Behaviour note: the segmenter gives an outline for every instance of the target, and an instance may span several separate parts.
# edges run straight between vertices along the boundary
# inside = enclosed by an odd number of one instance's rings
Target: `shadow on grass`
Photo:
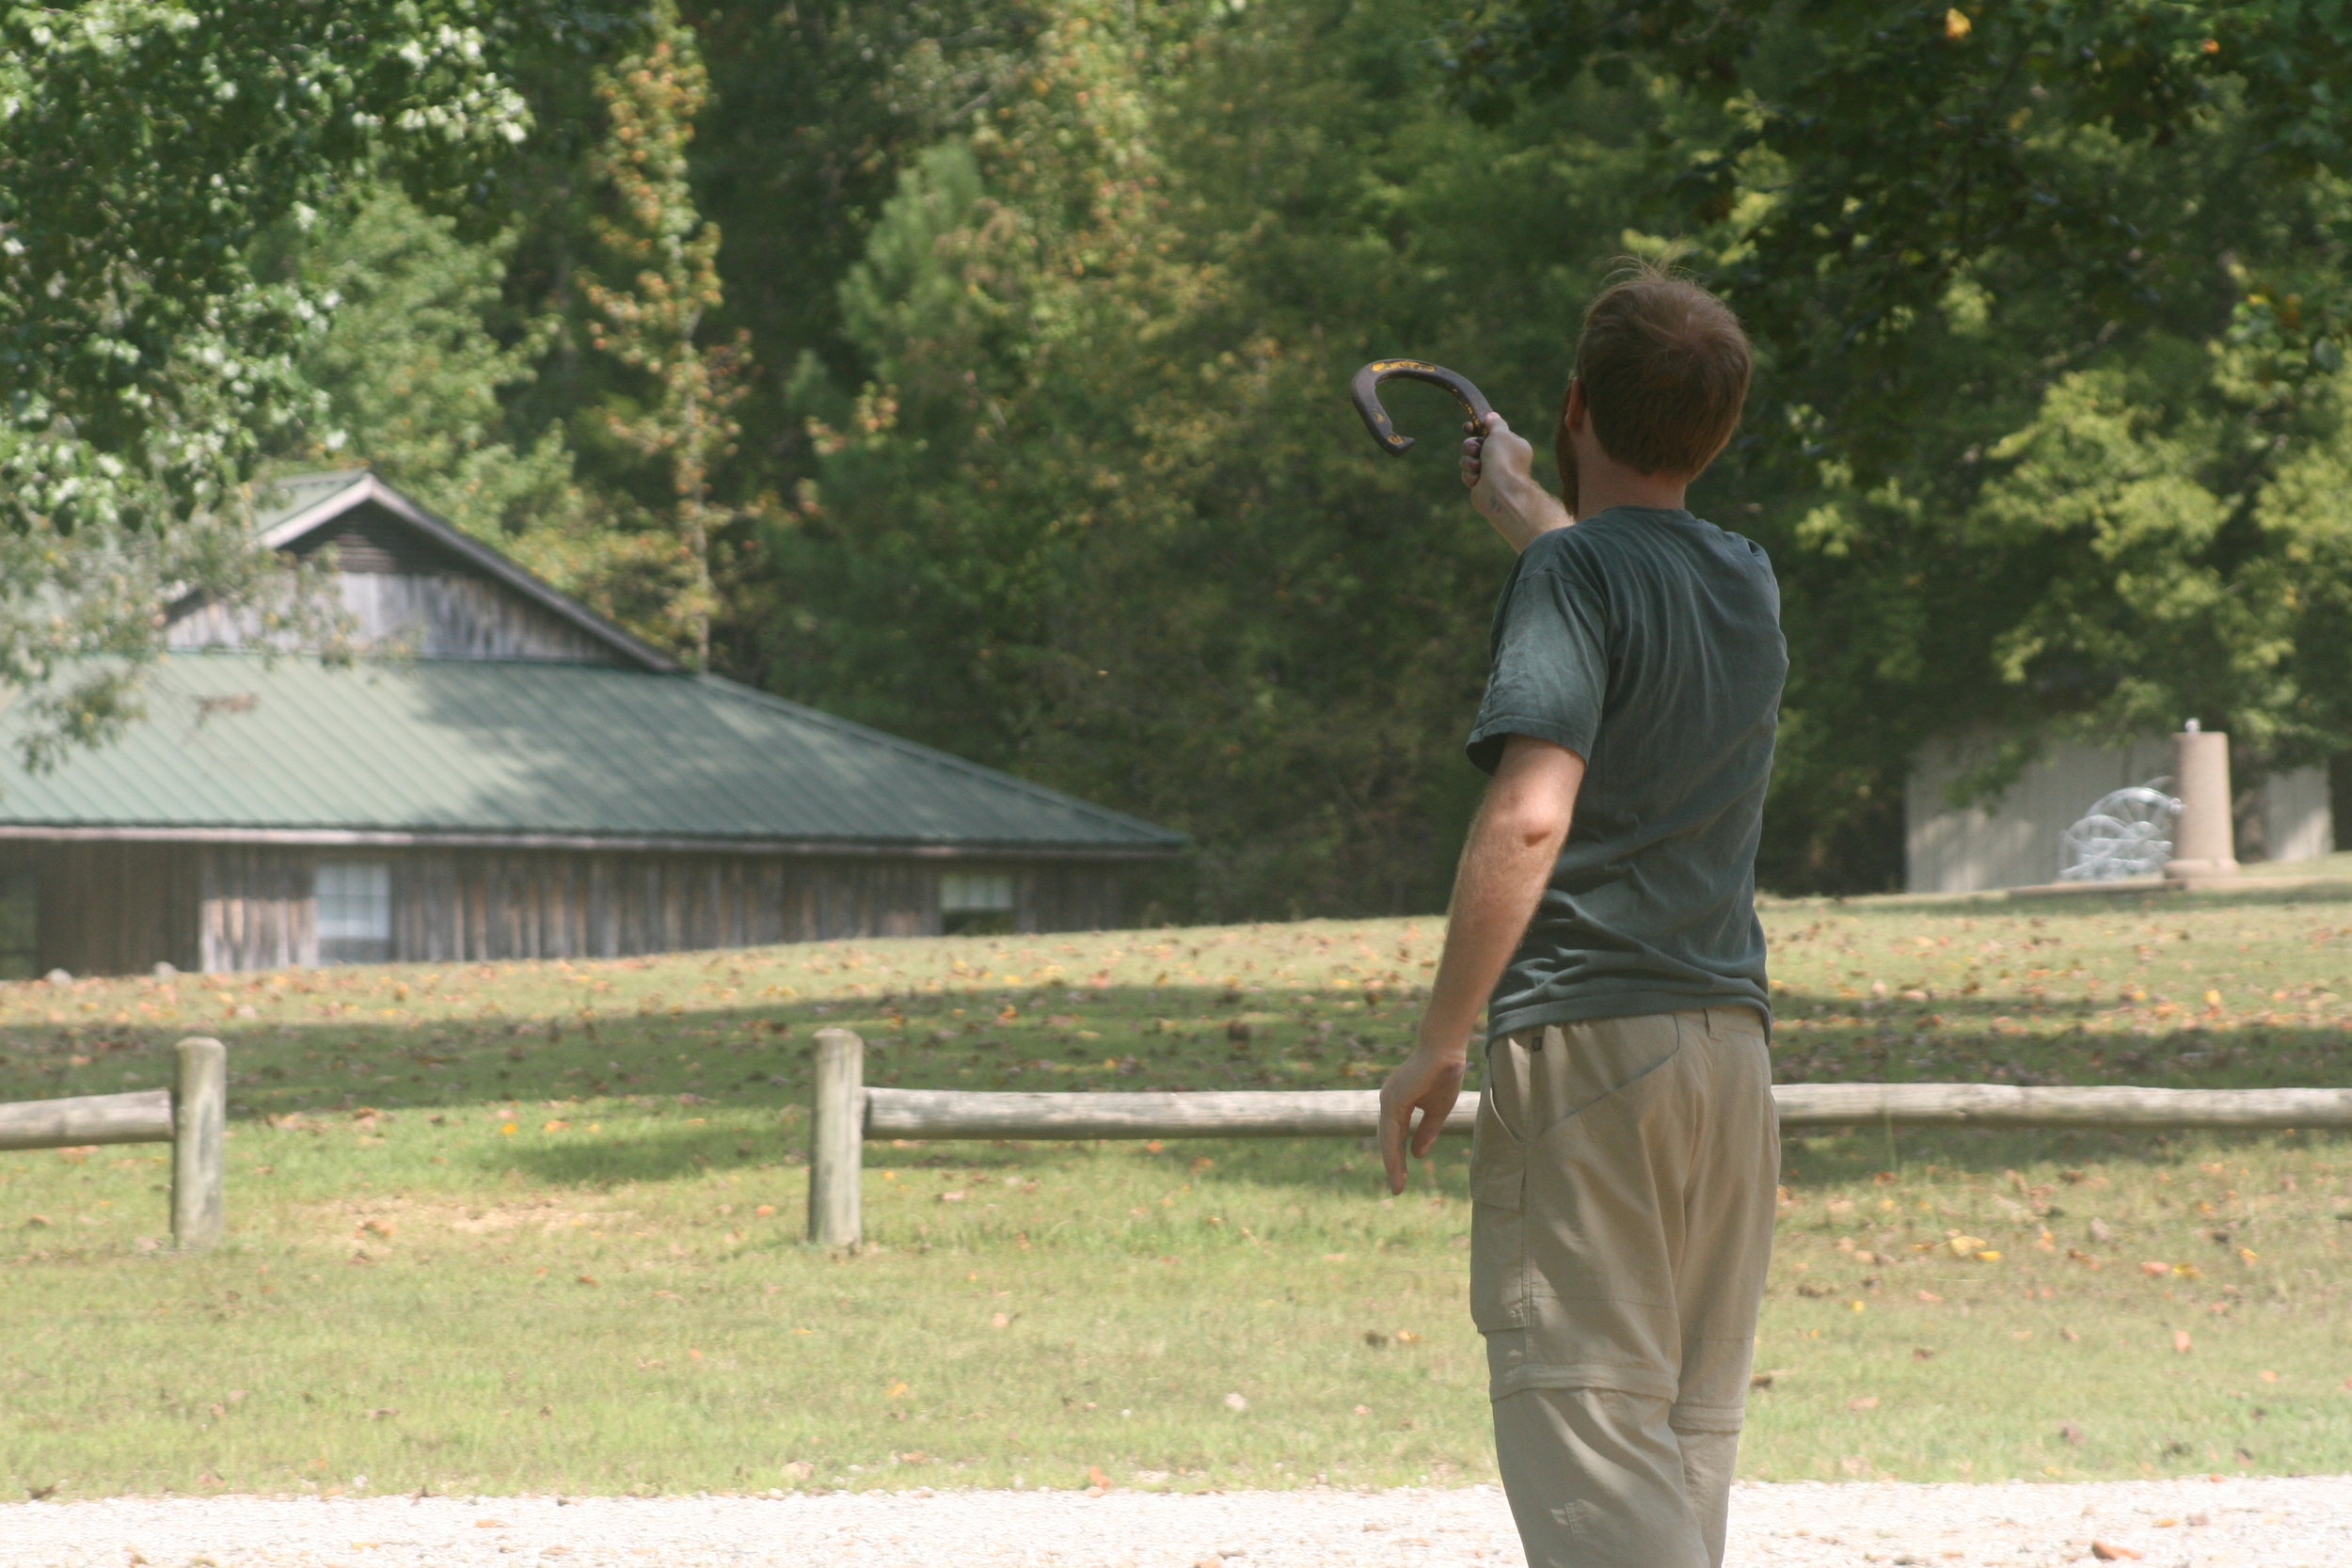
[[[2223,1152],[2234,1148],[2276,1146],[2336,1149],[2352,1148],[2352,1133],[2323,1132],[2154,1130],[1894,1128],[1891,1140],[1883,1127],[1809,1130],[1784,1137],[1781,1181],[1794,1190],[1811,1186],[1844,1187],[1886,1172],[1898,1175],[1925,1166],[1988,1177],[2039,1164],[2081,1166],[2172,1164],[2186,1150]]]

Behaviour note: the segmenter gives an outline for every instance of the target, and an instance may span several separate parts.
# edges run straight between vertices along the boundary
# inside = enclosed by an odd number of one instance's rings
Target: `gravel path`
[[[1522,1560],[1499,1490],[1479,1487],[1360,1494],[1330,1491],[1213,1494],[969,1492],[635,1498],[176,1497],[0,1504],[0,1568],[516,1568],[516,1561],[571,1568],[1518,1568]],[[2160,1568],[2344,1568],[2352,1563],[2352,1478],[2252,1478],[2086,1484],[1742,1484],[1735,1499],[1728,1568],[1815,1568],[1865,1563],[2031,1567],[2091,1560],[2094,1541]]]

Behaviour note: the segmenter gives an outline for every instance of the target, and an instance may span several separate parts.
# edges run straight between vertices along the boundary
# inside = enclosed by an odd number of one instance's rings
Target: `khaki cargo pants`
[[[1779,1140],[1762,1020],[1754,1009],[1735,1006],[1547,1026],[1493,1040],[1472,1153],[1472,1315],[1487,1344],[1500,1471],[1532,1568],[1708,1568],[1721,1563],[1731,1482],[1775,1212]]]

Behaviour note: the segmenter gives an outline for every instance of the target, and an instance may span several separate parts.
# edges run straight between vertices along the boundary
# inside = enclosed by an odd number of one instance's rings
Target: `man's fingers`
[[[1410,1116],[1410,1106],[1393,1107],[1383,1100],[1378,1137],[1380,1152],[1389,1188],[1392,1195],[1401,1194],[1406,1185],[1406,1167],[1405,1154],[1406,1124]]]
[[[1429,1086],[1415,1106],[1422,1113],[1419,1124],[1415,1129],[1410,1146],[1415,1157],[1427,1158],[1441,1134],[1459,1096],[1462,1075],[1458,1069],[1443,1075]]]

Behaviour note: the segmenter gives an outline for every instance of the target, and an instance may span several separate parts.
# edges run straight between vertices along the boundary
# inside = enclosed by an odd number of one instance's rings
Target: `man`
[[[1463,447],[1473,505],[1519,553],[1495,616],[1491,677],[1467,752],[1492,778],[1458,869],[1445,946],[1415,1050],[1382,1088],[1381,1145],[1391,1192],[1406,1185],[1406,1149],[1425,1157],[1461,1088],[1469,1042],[1486,1011],[1486,1083],[1472,1153],[1472,1317],[1486,1339],[1500,1470],[1533,1568],[1707,1568],[1722,1560],[1728,1498],[1775,1207],[1778,1147],[1766,1042],[1770,1006],[1753,869],[1786,660],[1775,580],[1761,548],[1690,515],[1684,491],[1730,439],[1749,384],[1749,346],[1732,311],[1701,288],[1645,268],[1603,292],[1587,312],[1555,446],[1570,512],[1533,479],[1533,449],[1498,417]]]

